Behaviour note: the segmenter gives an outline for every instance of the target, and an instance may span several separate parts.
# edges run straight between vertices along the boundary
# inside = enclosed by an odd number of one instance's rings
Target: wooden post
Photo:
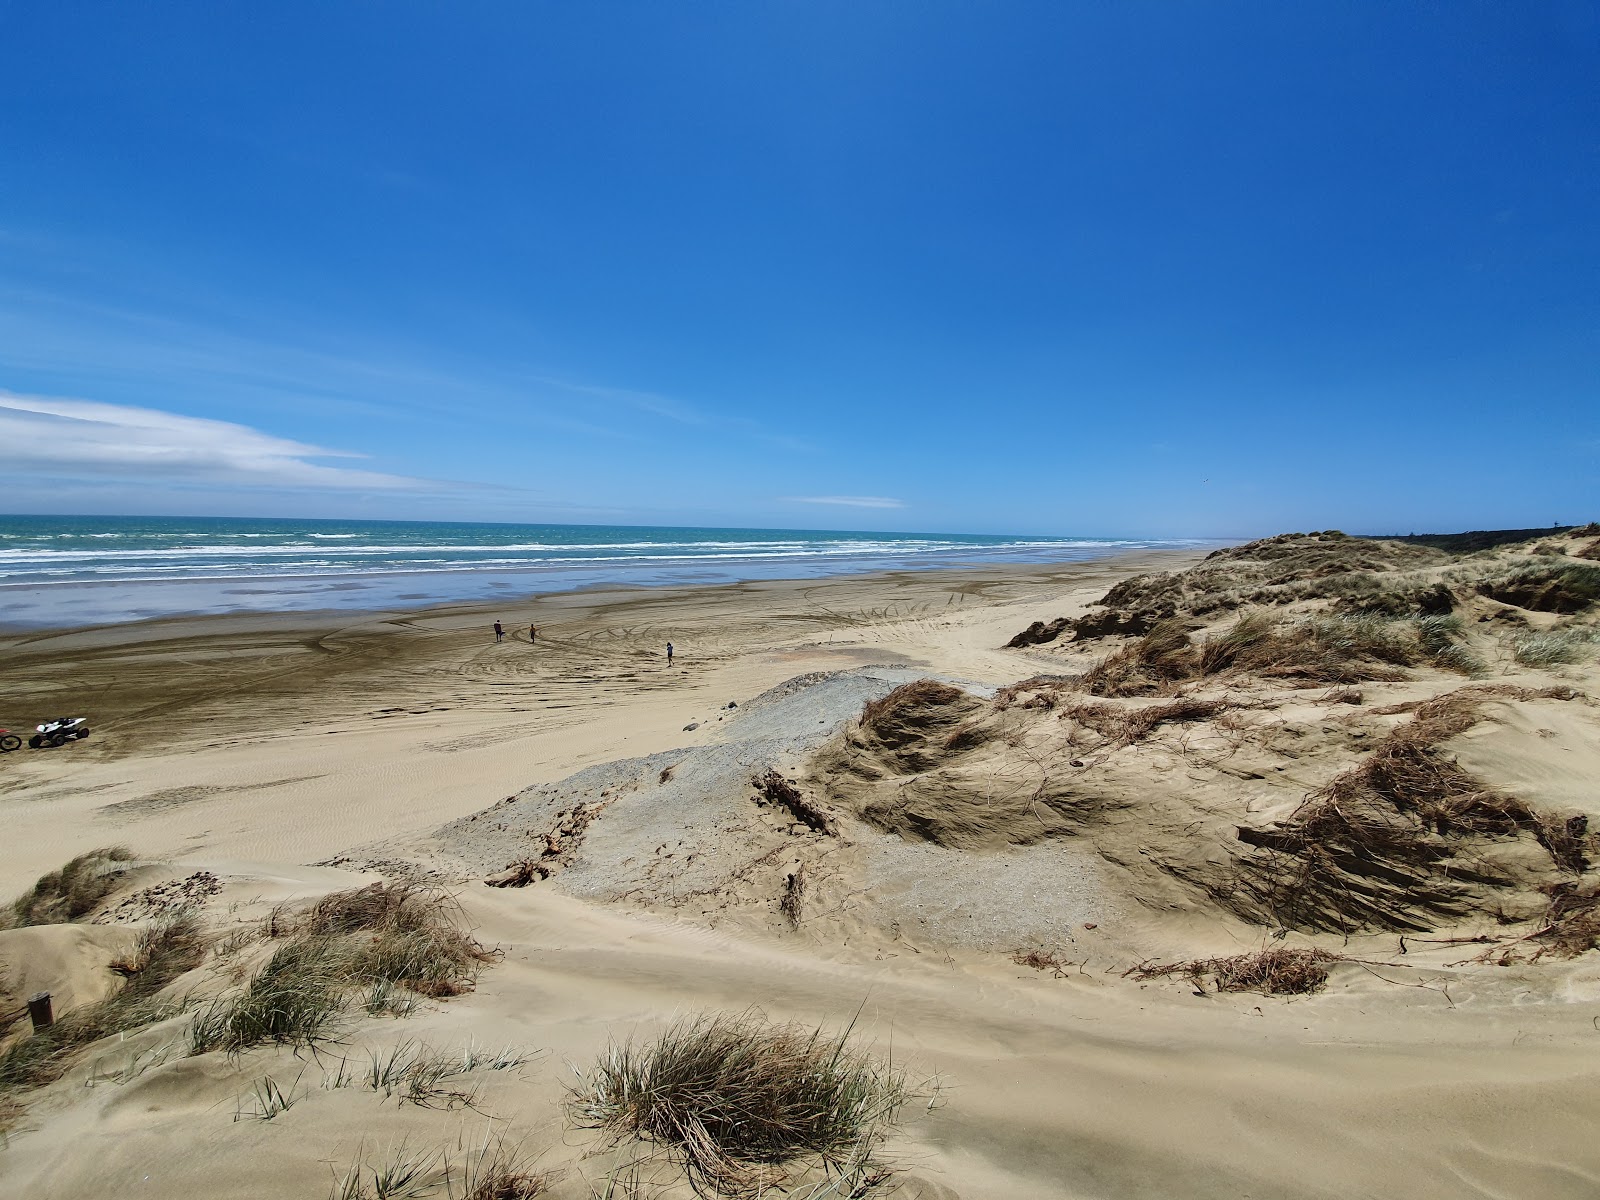
[[[42,991],[30,997],[27,1002],[29,1016],[35,1031],[50,1027],[53,1023],[52,995],[46,991]]]

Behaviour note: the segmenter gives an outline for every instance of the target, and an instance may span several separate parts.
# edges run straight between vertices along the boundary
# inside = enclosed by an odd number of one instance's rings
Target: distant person
[[[536,625],[530,624],[529,631],[529,636],[531,644],[536,642],[537,630]]]
[[[672,665],[674,652],[673,644],[669,641],[666,646],[666,659],[669,666]]]
[[[504,630],[502,623],[497,619],[493,625],[496,643],[503,642]]]

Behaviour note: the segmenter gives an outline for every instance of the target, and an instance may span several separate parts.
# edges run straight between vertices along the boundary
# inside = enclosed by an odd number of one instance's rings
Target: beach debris
[[[698,722],[691,722],[683,727],[683,732],[692,732],[698,729],[700,726]]]
[[[837,818],[827,809],[804,796],[794,785],[775,770],[769,769],[762,774],[752,777],[751,784],[759,794],[756,800],[778,805],[787,810],[797,822],[815,832],[830,836],[839,836]]]
[[[485,878],[484,884],[494,887],[521,887],[547,879],[568,865],[579,846],[587,827],[613,801],[605,800],[594,803],[577,805],[558,814],[551,828],[536,837],[544,842],[538,855],[514,861],[500,872]]]
[[[1017,950],[1012,955],[1012,961],[1018,965],[1041,971],[1050,971],[1055,978],[1066,978],[1066,968],[1074,964],[1062,958],[1059,951],[1036,948],[1029,950]]]
[[[1127,745],[1144,740],[1163,724],[1208,720],[1234,706],[1226,699],[1200,699],[1184,697],[1164,703],[1131,708],[1102,703],[1080,704],[1064,710],[1062,716],[1090,729],[1118,745]],[[1077,759],[1073,765],[1081,765]]]
[[[789,920],[792,926],[797,928],[801,922],[804,897],[807,883],[807,865],[802,861],[793,872],[786,874],[783,893],[779,903],[780,910]]]
[[[109,911],[95,918],[95,923],[119,923],[140,921],[195,907],[221,892],[223,885],[215,874],[202,869],[181,880],[173,879],[149,886],[126,897]]]
[[[1140,981],[1182,975],[1198,989],[1202,989],[1208,976],[1217,992],[1254,992],[1270,995],[1303,995],[1321,990],[1327,982],[1329,965],[1343,960],[1343,956],[1318,948],[1296,948],[1275,947],[1241,955],[1161,964],[1145,962],[1123,973]]]

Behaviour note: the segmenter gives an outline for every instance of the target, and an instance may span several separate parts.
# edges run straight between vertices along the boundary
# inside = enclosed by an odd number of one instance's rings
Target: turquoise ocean
[[[900,569],[1084,560],[1128,549],[1197,546],[1200,541],[989,535],[578,525],[166,517],[0,516],[0,627],[73,627],[180,614],[251,611],[378,610],[511,597],[605,585],[690,585]]]

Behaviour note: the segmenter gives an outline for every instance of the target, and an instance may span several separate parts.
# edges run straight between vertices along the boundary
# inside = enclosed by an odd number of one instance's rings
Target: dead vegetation
[[[802,920],[804,900],[807,884],[808,869],[805,863],[801,863],[794,871],[786,875],[783,891],[780,900],[780,910],[793,927],[798,928]]]
[[[751,779],[751,786],[758,792],[758,801],[779,807],[789,813],[793,820],[817,833],[836,838],[839,833],[838,823],[834,814],[807,797],[792,783],[775,770],[769,769]]]
[[[1065,978],[1068,968],[1072,963],[1062,958],[1058,951],[1038,948],[1014,951],[1012,961],[1018,965],[1039,971],[1050,971],[1055,978]]]
[[[198,1014],[191,1031],[191,1053],[220,1049],[232,1052],[267,1042],[307,1046],[325,1037],[358,989],[385,993],[397,988],[422,996],[441,999],[471,990],[479,968],[497,957],[467,932],[458,903],[446,893],[406,883],[376,885],[330,894],[303,910],[276,909],[266,924],[269,938],[284,939],[241,991],[217,998]]]
[[[1061,716],[1093,730],[1116,745],[1128,745],[1142,741],[1164,724],[1211,720],[1235,706],[1230,700],[1182,697],[1168,702],[1131,708],[1105,704],[1080,704],[1062,710]]]
[[[1141,638],[1101,660],[1081,680],[1081,688],[1090,694],[1102,696],[1130,696],[1154,694],[1199,676],[1199,656],[1182,624],[1174,619],[1162,622]]]
[[[1063,675],[1037,675],[997,690],[992,705],[998,712],[1014,706],[1029,709],[1038,708],[1052,709],[1059,703],[1064,692],[1076,690],[1079,677]]]
[[[116,888],[134,855],[127,847],[113,846],[90,850],[73,858],[58,870],[42,876],[31,890],[0,911],[0,928],[8,928],[79,921],[92,913]]]
[[[1305,802],[1285,823],[1266,829],[1240,827],[1238,839],[1266,853],[1243,861],[1236,884],[1220,891],[1218,898],[1240,915],[1292,928],[1344,933],[1362,929],[1426,931],[1441,920],[1462,917],[1473,904],[1474,889],[1516,887],[1516,872],[1487,853],[1492,843],[1529,835],[1546,851],[1553,871],[1575,873],[1587,868],[1589,846],[1586,818],[1555,818],[1536,812],[1520,800],[1485,787],[1436,750],[1439,744],[1481,720],[1481,702],[1493,696],[1518,694],[1519,688],[1463,688],[1418,705],[1411,720],[1387,735],[1359,765],[1338,775]],[[1570,697],[1568,689],[1552,689],[1522,696]]]
[[[1379,616],[1326,615],[1288,619],[1260,610],[1240,617],[1232,626],[1196,644],[1181,621],[1163,621],[1142,638],[1118,650],[1094,665],[1081,679],[1080,688],[1096,696],[1121,697],[1162,694],[1185,683],[1232,674],[1316,684],[1340,684],[1405,678],[1400,668],[1428,658],[1438,660],[1451,642],[1453,627],[1432,620],[1398,621]]]
[[[880,699],[869,703],[864,707],[859,723],[860,737],[883,752],[901,759],[906,766],[914,769],[925,745],[940,735],[950,738],[967,718],[975,715],[985,707],[977,698],[960,689],[932,679],[920,679],[896,688]]]
[[[557,814],[550,829],[538,837],[540,845],[537,855],[520,859],[483,881],[490,887],[521,887],[547,879],[567,866],[580,845],[590,823],[608,807],[609,800],[593,803],[576,805],[570,809]],[[663,769],[661,781],[666,782],[673,767]]]
[[[652,1142],[680,1166],[698,1195],[760,1196],[809,1166],[838,1177],[838,1195],[865,1194],[865,1186],[887,1174],[873,1159],[878,1143],[908,1094],[903,1073],[850,1044],[850,1029],[834,1037],[795,1024],[775,1024],[755,1010],[743,1013],[693,1016],[677,1020],[653,1040],[612,1044],[572,1091],[569,1107],[577,1124]]]
[[[1564,881],[1548,888],[1549,904],[1538,929],[1525,940],[1537,946],[1532,956],[1535,960],[1547,954],[1570,958],[1600,947],[1600,886],[1593,881]]]
[[[1266,995],[1303,995],[1320,991],[1327,982],[1330,964],[1341,961],[1342,956],[1317,948],[1287,948],[1277,947],[1228,957],[1212,958],[1164,964],[1142,963],[1124,973],[1141,980],[1182,976],[1200,990],[1209,977],[1215,991],[1228,993],[1251,992]]]
[[[891,705],[882,704],[812,760],[809,784],[835,808],[849,812],[882,832],[963,849],[1029,844],[1077,829],[1095,800],[1076,792],[1054,761],[1064,766],[1071,753],[1059,735],[1033,729],[1007,711],[1010,702],[1033,706],[1035,698],[999,697],[991,704],[956,688],[911,684],[890,693]]]

